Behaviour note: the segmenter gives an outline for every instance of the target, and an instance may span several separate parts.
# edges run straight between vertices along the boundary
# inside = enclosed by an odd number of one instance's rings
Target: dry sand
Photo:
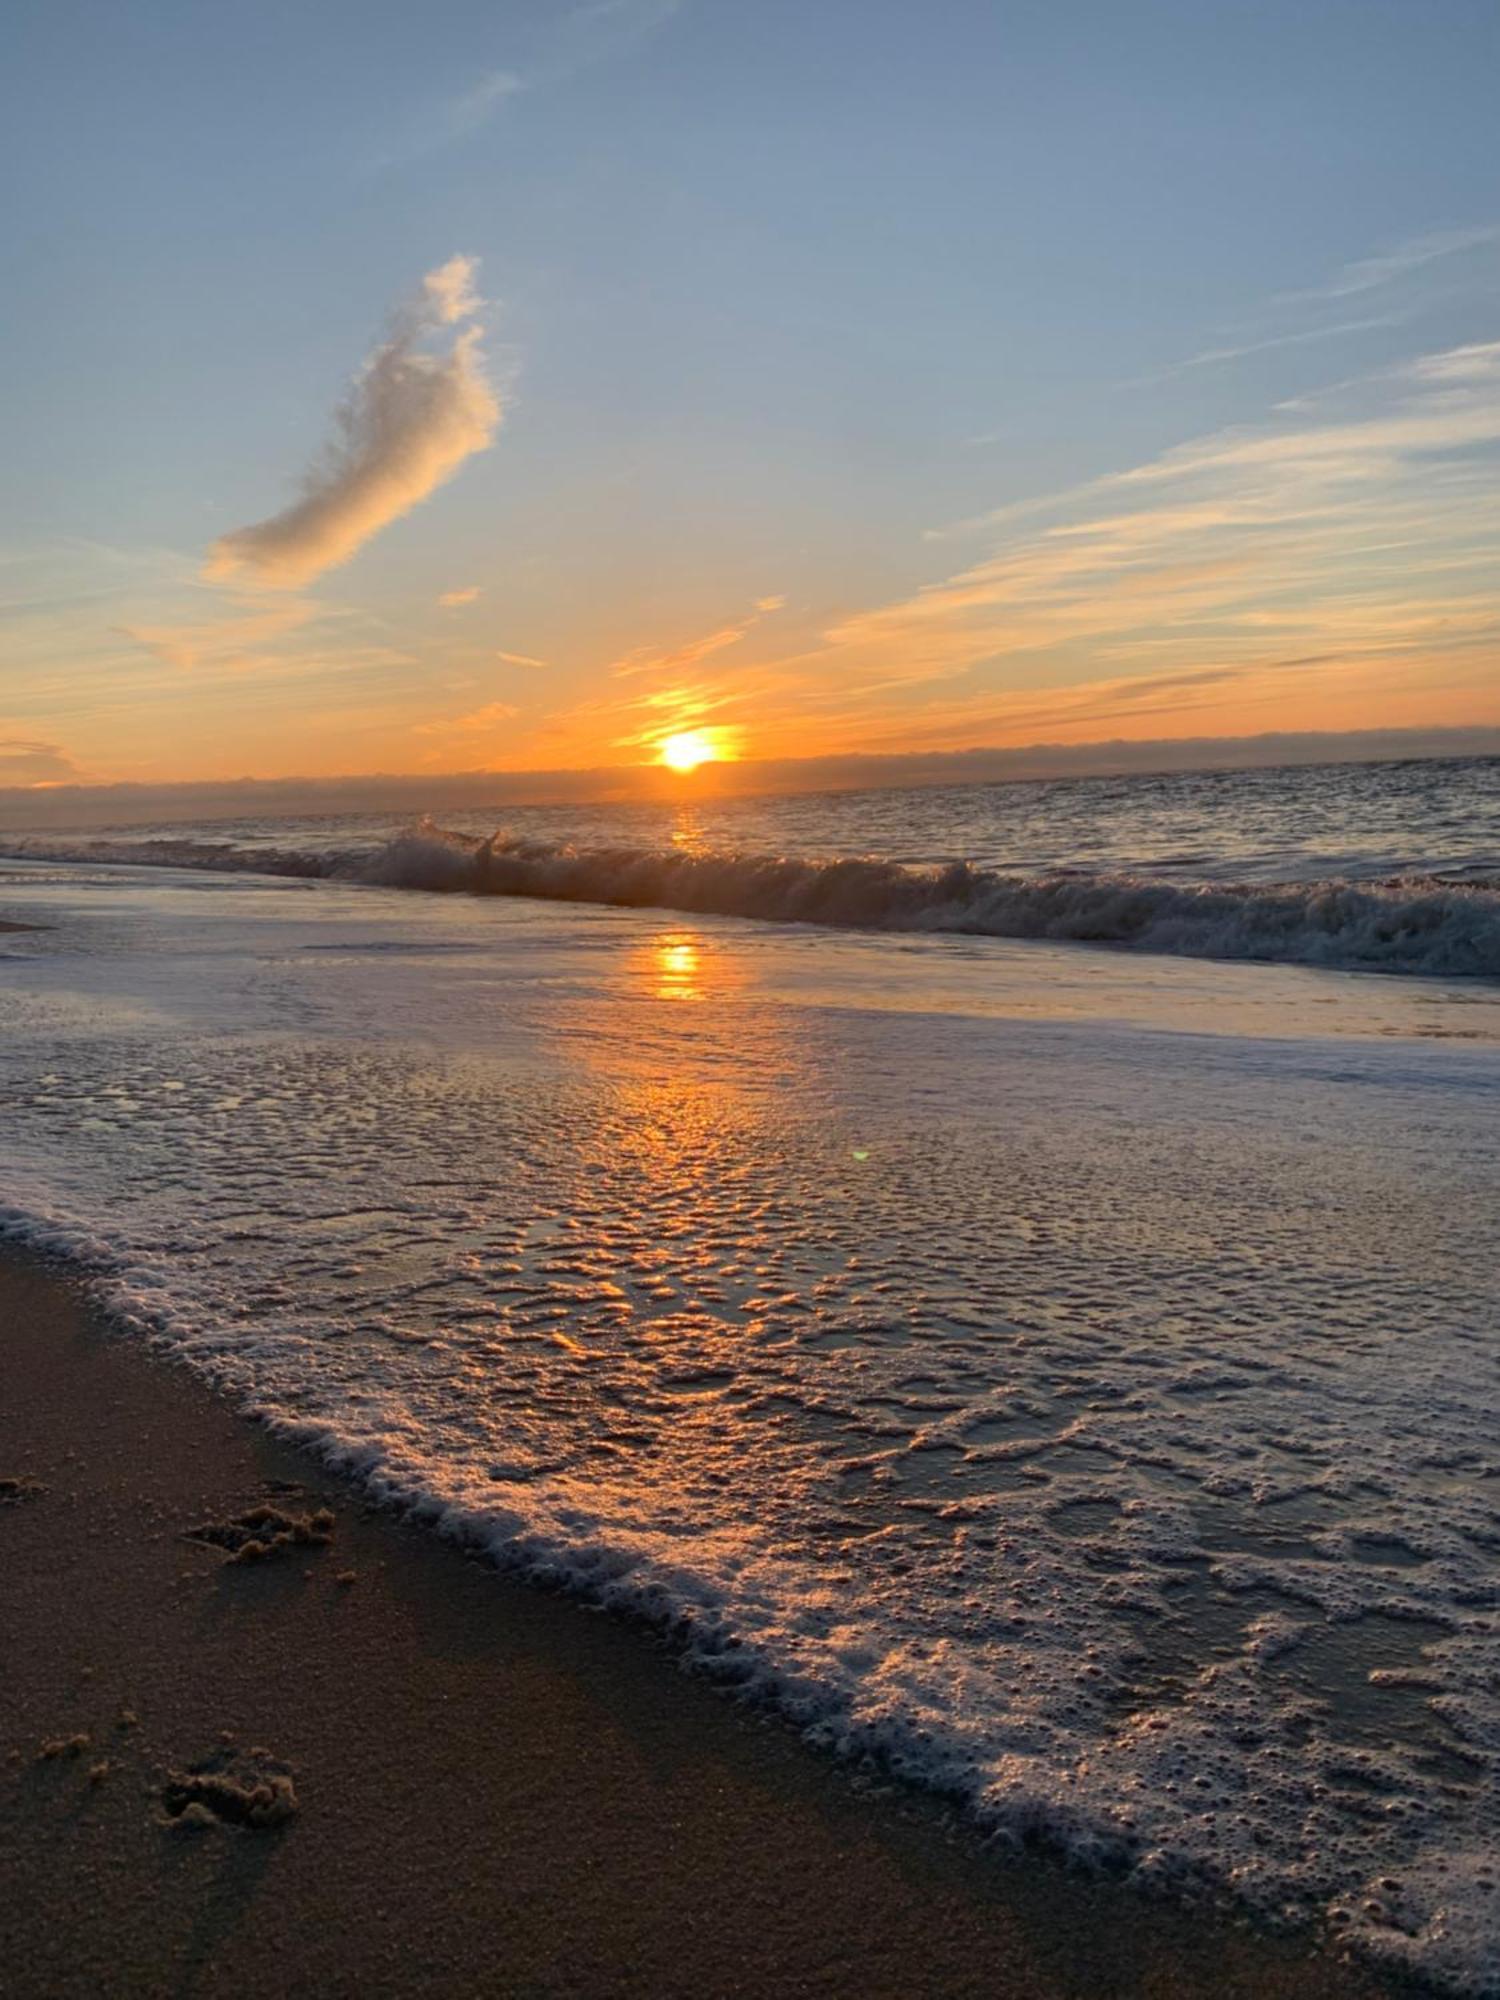
[[[308,1459],[239,1418],[192,1378],[100,1328],[76,1289],[41,1268],[0,1262],[0,1992],[9,2000],[70,1994],[965,1995],[1010,1996],[1351,1996],[1404,1991],[1293,1941],[1147,1902],[1122,1885],[1085,1881],[1045,1859],[997,1860],[954,1832],[928,1802],[869,1787],[682,1674],[643,1632],[504,1578],[416,1528],[374,1513]]]

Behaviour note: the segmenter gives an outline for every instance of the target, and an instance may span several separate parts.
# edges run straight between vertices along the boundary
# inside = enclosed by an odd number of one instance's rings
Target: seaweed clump
[[[91,1737],[86,1733],[80,1732],[71,1736],[50,1738],[43,1741],[37,1753],[38,1761],[51,1761],[80,1757],[91,1745]]]
[[[267,1831],[286,1825],[300,1810],[291,1770],[260,1748],[241,1755],[226,1747],[194,1763],[186,1771],[169,1773],[159,1792],[166,1824],[184,1830],[215,1826]]]
[[[224,1549],[230,1562],[251,1563],[301,1548],[330,1546],[335,1520],[332,1510],[323,1507],[309,1514],[294,1514],[270,1504],[260,1504],[229,1520],[202,1524],[186,1531],[187,1538]]]
[[[40,1498],[48,1489],[30,1474],[0,1476],[0,1506],[18,1504],[24,1501]]]

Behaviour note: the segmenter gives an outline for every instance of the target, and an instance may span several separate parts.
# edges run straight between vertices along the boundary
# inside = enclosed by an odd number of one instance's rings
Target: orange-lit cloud
[[[265,661],[270,644],[326,613],[305,600],[289,599],[272,604],[233,602],[220,617],[190,619],[177,624],[141,622],[114,626],[112,631],[141,648],[146,653],[179,673],[190,674],[204,667],[248,671]]]
[[[649,784],[665,737],[711,731],[743,761],[732,771],[701,771],[695,785],[746,785],[757,760],[910,753],[925,758],[977,747],[1221,738],[1265,732],[1457,728],[1500,719],[1500,341],[1437,352],[1274,409],[1263,421],[1193,439],[1131,468],[936,530],[917,550],[931,578],[919,587],[810,609],[802,575],[791,608],[775,595],[705,601],[702,570],[684,576],[681,612],[655,574],[647,594],[587,586],[550,592],[519,572],[445,590],[453,571],[361,607],[282,592],[208,590],[181,556],[70,545],[13,570],[6,694],[22,756],[42,754],[61,740],[90,771],[134,777],[393,771],[421,762],[432,775],[486,765],[527,772],[636,764]],[[473,305],[468,269],[436,275],[420,307],[430,328]],[[496,645],[513,633],[539,649],[525,655]],[[668,610],[648,627],[640,601]]]
[[[617,679],[650,674],[675,673],[697,664],[715,654],[737,644],[767,616],[783,608],[786,599],[776,595],[757,600],[752,611],[732,623],[718,627],[665,651],[648,646],[637,647],[613,663],[610,672]]]
[[[419,296],[396,315],[390,334],[368,359],[335,419],[335,438],[307,476],[302,497],[274,516],[221,537],[210,550],[205,573],[212,578],[242,577],[272,588],[296,588],[350,559],[370,538],[423,501],[473,454],[489,445],[500,420],[500,405],[484,374],[480,326],[471,323],[480,305],[473,288],[474,260],[457,256],[425,277]],[[456,324],[463,329],[432,352],[432,338]]]
[[[57,744],[25,736],[0,733],[0,786],[28,788],[84,782],[84,776],[67,753]]]
[[[471,735],[488,731],[521,713],[516,706],[497,700],[468,713],[452,718],[430,721],[418,725],[418,734],[441,735]]]
[[[1132,469],[964,524],[936,539],[988,540],[986,553],[905,597],[837,617],[795,651],[769,651],[756,611],[665,647],[638,646],[614,663],[608,683],[557,720],[535,754],[570,761],[653,755],[665,736],[708,726],[734,730],[746,758],[1068,740],[1289,728],[1390,727],[1500,719],[1500,342],[1436,353],[1274,413],[1265,423],[1196,439]]]
[[[1308,687],[1398,657],[1410,685],[1441,699],[1441,659],[1451,657],[1458,682],[1477,693],[1500,645],[1500,573],[1492,558],[1500,521],[1500,342],[1453,350],[1354,385],[1279,422],[1195,441],[1126,473],[994,518],[1000,545],[976,562],[902,600],[840,619],[813,652],[781,664],[816,708],[835,707],[857,687],[874,709],[882,687],[908,690],[894,727],[917,725],[973,742],[986,714],[1008,729],[1025,728],[1041,707],[1056,717],[1066,687],[1078,697],[1080,730],[1117,717],[1135,674],[1157,683],[1170,671],[1212,676],[1220,704],[1272,675],[1278,701],[1293,705]]]

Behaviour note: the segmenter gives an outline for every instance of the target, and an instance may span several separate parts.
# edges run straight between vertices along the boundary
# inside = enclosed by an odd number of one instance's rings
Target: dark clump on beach
[[[276,1506],[261,1504],[228,1521],[202,1524],[186,1531],[187,1538],[222,1548],[231,1562],[247,1564],[301,1548],[331,1545],[335,1517],[330,1509],[322,1508],[308,1514],[292,1514]]]
[[[44,1484],[29,1474],[0,1476],[0,1506],[15,1504],[41,1497],[47,1490]]]
[[[159,1790],[166,1825],[183,1830],[216,1826],[264,1831],[283,1826],[298,1813],[299,1803],[290,1770],[259,1748],[240,1755],[228,1746],[194,1763],[186,1772],[171,1772]]]
[[[44,1740],[37,1753],[38,1761],[78,1758],[91,1747],[91,1736],[81,1732],[69,1737],[58,1737]]]

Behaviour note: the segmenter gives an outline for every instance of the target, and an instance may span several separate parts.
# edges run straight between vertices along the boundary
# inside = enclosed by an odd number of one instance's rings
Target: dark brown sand
[[[995,1860],[952,1832],[929,1803],[869,1788],[681,1673],[644,1633],[496,1575],[420,1530],[372,1513],[309,1460],[238,1418],[194,1380],[95,1325],[75,1290],[41,1270],[0,1263],[0,1479],[16,1483],[0,1492],[0,1991],[10,2000],[43,1995],[670,1995],[1301,1996],[1322,2000],[1401,1991],[1296,1942],[1148,1902],[1121,1885],[1085,1881],[1045,1859]]]

